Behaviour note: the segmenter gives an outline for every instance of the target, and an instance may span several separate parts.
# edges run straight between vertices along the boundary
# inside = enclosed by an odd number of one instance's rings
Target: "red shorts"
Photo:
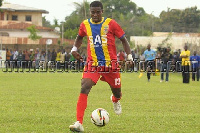
[[[90,79],[96,84],[100,77],[100,80],[107,82],[112,88],[121,88],[121,79],[120,75],[119,70],[114,70],[110,68],[106,67],[102,67],[99,66],[95,67],[90,67],[88,70],[88,67],[85,67],[84,70],[82,79],[83,78],[88,78]]]

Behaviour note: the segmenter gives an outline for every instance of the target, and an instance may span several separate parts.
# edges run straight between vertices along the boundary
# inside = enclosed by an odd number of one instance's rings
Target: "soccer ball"
[[[91,117],[91,122],[95,125],[99,127],[102,127],[106,125],[107,123],[108,125],[109,119],[109,114],[106,110],[102,108],[97,108],[99,109],[96,109],[92,112]]]

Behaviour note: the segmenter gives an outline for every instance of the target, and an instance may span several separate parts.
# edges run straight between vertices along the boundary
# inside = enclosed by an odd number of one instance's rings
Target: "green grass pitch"
[[[85,112],[84,121],[83,125],[86,133],[196,133],[200,132],[200,82],[195,81],[190,81],[190,84],[183,84],[181,74],[179,73],[170,73],[169,82],[167,83],[164,82],[160,83],[160,76],[151,76],[151,81],[147,83],[146,74],[145,74],[139,79],[138,77],[139,73],[121,73],[122,83],[122,91],[123,95],[121,101],[123,112],[120,116],[115,115],[112,104],[110,100],[111,91],[107,83],[100,81],[92,89],[88,98],[88,106]],[[76,104],[80,89],[80,85],[82,73],[11,73],[3,73],[1,70],[0,75],[0,132],[5,133],[69,133],[69,125],[76,121]],[[100,107],[106,109],[110,115],[110,122],[104,127],[98,128],[90,122],[90,116],[92,111]]]

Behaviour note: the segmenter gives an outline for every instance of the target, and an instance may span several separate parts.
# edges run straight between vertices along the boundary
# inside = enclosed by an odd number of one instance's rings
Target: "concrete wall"
[[[9,30],[11,31],[5,30],[1,30],[1,32],[5,32],[9,34],[9,37],[28,37],[30,34],[30,32],[25,30],[24,31],[14,30]],[[44,38],[60,38],[60,35],[55,33],[56,32],[51,31],[53,32],[49,32],[45,31],[46,32],[41,31],[36,33],[38,34],[38,35],[43,37]]]
[[[193,44],[199,46],[200,46],[200,37],[172,37],[166,42],[173,45],[170,47],[174,50],[178,50],[179,49],[183,50],[184,46],[187,42],[189,44]],[[146,46],[150,43],[152,48],[154,49],[157,48],[158,44],[161,44],[164,39],[165,41],[166,37],[153,37],[137,36],[131,36],[130,39],[131,42],[135,43],[135,45],[139,45]]]
[[[42,26],[42,13],[36,12],[5,12],[4,15],[4,19],[6,22],[7,18],[7,14],[8,16],[8,20],[11,21],[12,21],[12,15],[17,15],[18,16],[18,20],[16,21],[25,22],[31,22],[29,21],[25,21],[25,19],[27,15],[32,16],[32,20],[31,23],[39,26]]]

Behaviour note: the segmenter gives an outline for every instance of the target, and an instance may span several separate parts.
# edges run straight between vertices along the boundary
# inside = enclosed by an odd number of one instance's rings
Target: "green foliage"
[[[58,26],[58,19],[54,18],[54,21],[53,19],[54,25],[53,23],[54,27],[56,27]]]
[[[52,26],[50,22],[51,21],[46,20],[46,19],[45,15],[43,18],[42,16],[42,24],[45,28],[46,27],[52,28]]]
[[[183,10],[175,9],[168,9],[167,13],[166,11],[161,12],[160,17],[162,23],[160,24],[163,26],[163,30],[162,28],[161,31],[172,32],[172,31],[177,32],[198,32],[200,27],[199,28],[200,18],[200,10],[197,10],[197,9],[196,5],[195,7],[187,8]]]
[[[3,0],[0,0],[0,8],[2,5]]]
[[[73,29],[69,28],[66,30],[65,30],[64,34],[64,38],[71,39],[75,39],[77,35],[78,31],[78,28]]]
[[[30,32],[30,35],[27,37],[34,41],[38,40],[38,39],[42,38],[42,36],[38,36],[37,34],[38,30],[36,29],[35,25],[32,25],[26,29]]]

